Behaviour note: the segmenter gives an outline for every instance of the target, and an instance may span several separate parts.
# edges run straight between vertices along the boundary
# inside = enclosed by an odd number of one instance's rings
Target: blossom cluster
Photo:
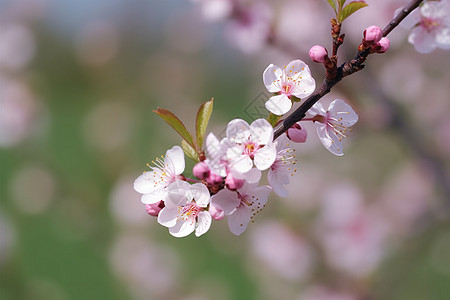
[[[175,146],[168,150],[165,156],[156,159],[151,167],[151,171],[145,172],[135,180],[134,189],[142,195],[141,201],[146,204],[146,209],[149,214],[156,217],[161,225],[168,227],[171,234],[176,237],[184,237],[194,232],[197,237],[208,231],[213,220],[220,220],[227,216],[230,231],[236,235],[242,234],[248,225],[267,203],[271,191],[281,197],[289,196],[286,187],[296,170],[297,161],[292,142],[301,143],[306,141],[307,132],[298,122],[278,139],[274,139],[274,126],[265,119],[258,119],[249,124],[241,119],[234,119],[228,123],[225,137],[220,139],[212,133],[208,134],[205,140],[205,148],[198,163],[193,167],[192,173],[195,178],[189,178],[184,175],[185,163],[183,148]],[[271,64],[264,70],[263,81],[268,90],[276,94],[268,100],[266,105],[269,111],[284,114],[292,107],[291,96],[302,97],[313,92],[315,83],[306,64],[300,60],[294,60],[282,69]],[[302,120],[304,122],[312,121],[316,126],[318,135],[323,145],[332,153],[339,156],[343,154],[342,139],[347,136],[347,129],[355,124],[358,117],[351,107],[342,100],[337,99],[332,102],[327,110],[320,103],[316,103],[309,111],[309,117]],[[264,173],[267,185],[259,185]]]

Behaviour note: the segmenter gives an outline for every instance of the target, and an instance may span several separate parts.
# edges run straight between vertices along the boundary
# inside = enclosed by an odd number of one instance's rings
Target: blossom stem
[[[305,118],[307,111],[318,101],[325,95],[329,93],[334,86],[345,77],[364,69],[364,63],[368,55],[370,54],[369,49],[365,49],[361,51],[359,49],[355,57],[355,58],[344,63],[333,72],[329,72],[330,69],[327,69],[327,74],[325,79],[320,86],[318,90],[306,99],[304,103],[277,125],[274,129],[274,140],[280,136],[289,129],[292,125]],[[397,27],[402,20],[421,4],[425,0],[412,0],[401,12],[400,14],[393,18],[383,30],[383,37],[387,36],[391,31]]]

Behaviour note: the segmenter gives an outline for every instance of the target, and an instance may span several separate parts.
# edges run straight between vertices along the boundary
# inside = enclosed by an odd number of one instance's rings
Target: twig
[[[334,86],[345,77],[350,75],[363,69],[365,60],[369,54],[369,50],[358,51],[355,58],[341,65],[334,74],[329,74],[327,68],[327,76],[320,86],[318,90],[305,100],[305,102],[291,114],[274,128],[274,139],[276,139],[289,129],[292,125],[301,120],[306,116],[306,112],[319,100],[325,95],[329,93]],[[425,0],[413,0],[383,29],[383,36],[387,36],[392,30],[398,26],[400,22]]]

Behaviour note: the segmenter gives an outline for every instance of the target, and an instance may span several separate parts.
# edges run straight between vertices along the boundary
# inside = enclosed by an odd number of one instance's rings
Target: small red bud
[[[241,188],[243,186],[244,182],[244,180],[238,179],[232,176],[231,174],[232,173],[228,174],[225,180],[225,184],[228,189],[234,191]]]
[[[377,43],[378,48],[377,46],[376,52],[379,53],[385,53],[390,47],[390,42],[388,38],[384,37]]]
[[[198,162],[193,168],[193,175],[201,180],[206,179],[210,174],[210,170],[207,164],[203,162]]]

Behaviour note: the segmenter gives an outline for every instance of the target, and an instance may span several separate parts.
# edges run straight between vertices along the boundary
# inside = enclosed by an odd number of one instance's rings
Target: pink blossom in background
[[[383,216],[379,211],[372,209],[365,204],[360,191],[357,187],[351,184],[343,184],[330,187],[326,189],[322,203],[322,207],[317,224],[317,235],[323,246],[325,253],[327,263],[333,268],[355,277],[363,277],[368,275],[375,270],[386,252],[387,225]]]
[[[450,1],[446,0],[441,0],[437,1],[426,1],[399,24],[406,29],[411,29],[411,32],[408,38],[409,43],[413,44],[416,50],[420,53],[428,53],[438,48],[446,50],[450,50]],[[401,9],[400,7],[395,13],[396,14],[400,13]]]
[[[354,295],[341,291],[339,291],[329,288],[321,286],[312,286],[314,287],[307,288],[297,300],[358,300],[359,298]]]
[[[262,262],[264,266],[283,278],[296,282],[305,280],[309,276],[313,263],[314,257],[309,245],[300,235],[280,223],[272,222],[259,223],[250,233],[251,243],[251,251],[255,254],[257,259]]]
[[[228,40],[235,46],[243,52],[247,54],[251,54],[261,50],[265,46],[270,35],[272,16],[272,11],[266,2],[258,0],[238,6],[238,8],[234,10],[232,18],[225,28],[225,34]]]
[[[24,140],[39,128],[38,120],[44,115],[37,113],[42,112],[32,92],[26,83],[15,79],[0,77],[0,147],[12,147],[18,144]]]

